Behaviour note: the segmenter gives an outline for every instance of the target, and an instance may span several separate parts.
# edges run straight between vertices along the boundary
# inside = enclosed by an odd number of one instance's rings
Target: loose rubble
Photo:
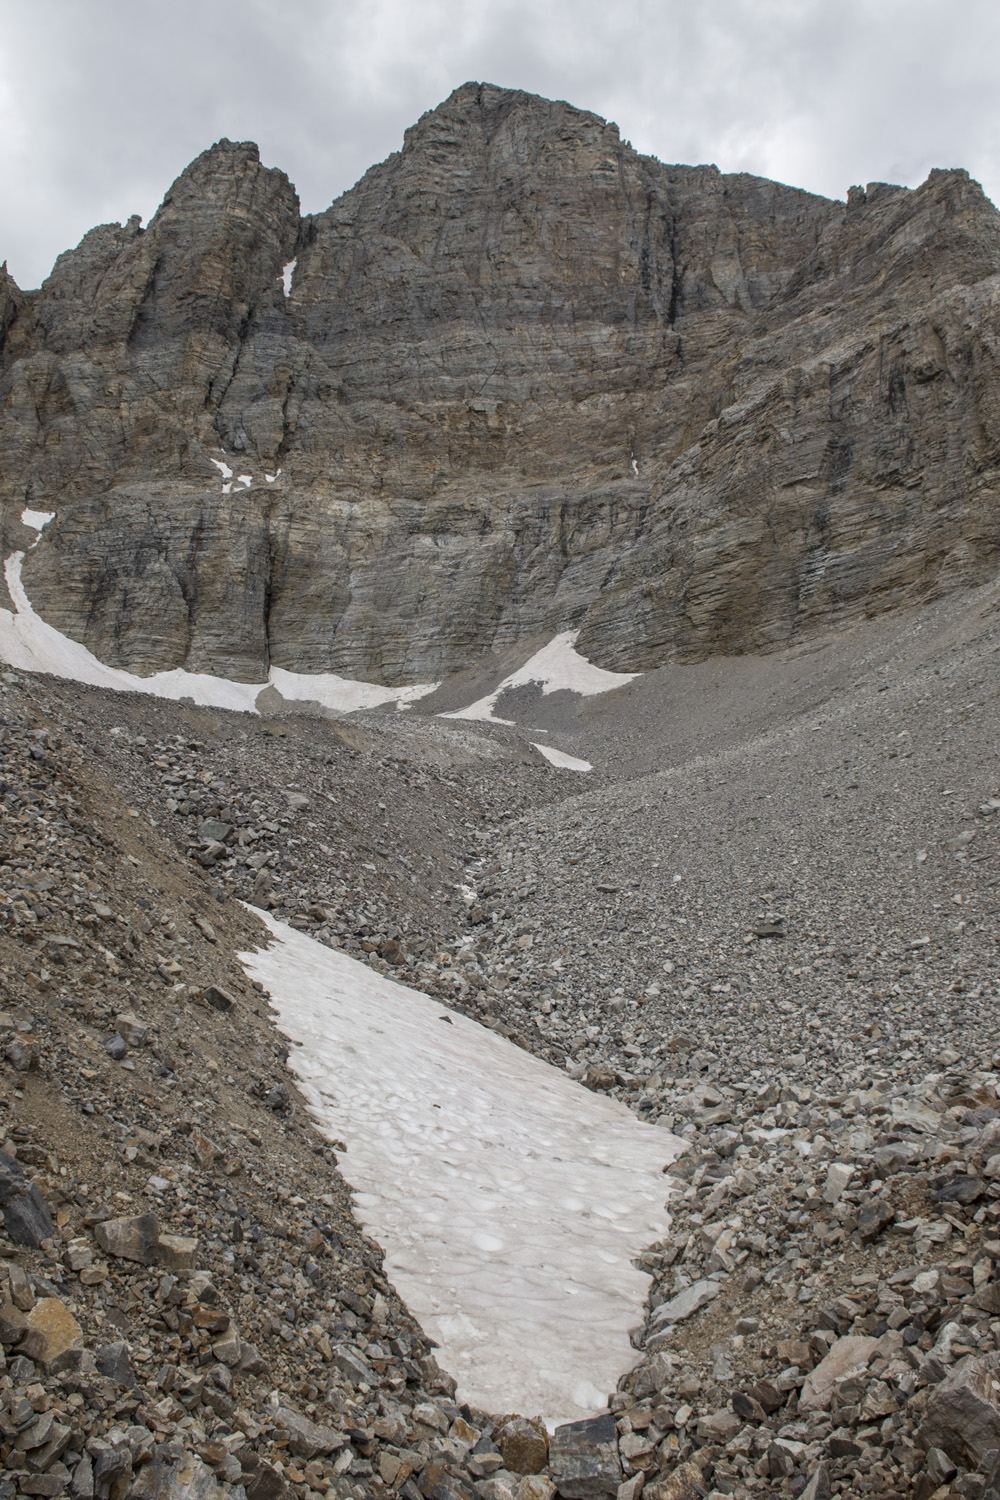
[[[0,1053],[1,1500],[20,1494],[91,1500],[311,1500],[312,1495],[548,1500],[555,1494],[659,1500],[722,1494],[1000,1500],[1000,1058],[995,1031],[1000,790],[994,768],[993,614],[969,646],[943,645],[817,710],[791,705],[768,737],[629,777],[595,772],[585,791],[539,761],[516,731],[387,715],[260,721],[6,674],[0,686]],[[545,1434],[527,1413],[483,1413],[463,1405],[354,1222],[332,1144],[314,1134],[262,996],[235,957],[264,938],[238,895],[474,1017],[689,1141],[670,1179],[671,1233],[640,1257],[651,1279],[647,1319],[633,1333],[637,1363],[610,1398],[608,1415]]]

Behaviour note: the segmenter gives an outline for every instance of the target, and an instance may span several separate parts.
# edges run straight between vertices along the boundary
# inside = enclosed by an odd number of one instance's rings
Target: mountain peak
[[[407,131],[405,145],[321,214],[304,219],[286,174],[262,165],[255,143],[219,140],[182,172],[144,233],[136,223],[93,230],[36,294],[6,288],[0,420],[0,500],[15,519],[26,503],[59,516],[24,560],[24,586],[42,616],[111,664],[144,672],[177,666],[260,682],[271,666],[398,683],[435,680],[481,656],[570,630],[599,665],[633,672],[679,656],[758,650],[987,576],[1000,552],[992,478],[1000,453],[988,416],[1000,394],[991,356],[1000,254],[998,216],[962,171],[937,172],[915,193],[874,183],[843,204],[747,174],[665,164],[633,152],[600,116],[523,91],[469,80]]]

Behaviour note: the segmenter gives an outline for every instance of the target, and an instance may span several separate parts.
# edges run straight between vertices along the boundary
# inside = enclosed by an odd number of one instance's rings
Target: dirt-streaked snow
[[[503,680],[494,691],[465,708],[445,713],[441,717],[511,723],[495,716],[494,709],[502,694],[509,689],[536,684],[541,686],[543,695],[565,690],[584,696],[595,696],[623,686],[641,674],[612,672],[595,666],[574,649],[579,631],[566,631],[556,636],[518,669]]]
[[[288,700],[317,702],[335,711],[344,713],[371,708],[394,702],[399,706],[404,706],[434,691],[439,684],[419,684],[402,687],[391,687],[347,679],[333,673],[315,674],[294,673],[273,666],[270,671],[270,682]]]
[[[241,956],[248,973],[270,990],[279,1026],[297,1044],[290,1057],[320,1128],[348,1144],[340,1160],[362,1223],[386,1251],[386,1272],[439,1349],[438,1359],[458,1383],[460,1397],[494,1412],[538,1413],[550,1422],[577,1418],[604,1407],[620,1376],[637,1361],[628,1330],[641,1322],[649,1281],[631,1259],[667,1232],[665,1167],[685,1144],[661,1128],[640,1123],[621,1103],[586,1090],[562,1073],[471,1020],[260,913],[276,940],[269,948]]]
[[[593,769],[592,764],[585,760],[574,757],[553,747],[540,743],[533,743],[533,747],[541,753],[550,763],[559,768],[573,770],[579,772],[587,772]]]

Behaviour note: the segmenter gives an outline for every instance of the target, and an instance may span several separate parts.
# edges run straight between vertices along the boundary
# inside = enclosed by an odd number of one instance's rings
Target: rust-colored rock
[[[39,1299],[25,1318],[25,1330],[18,1351],[50,1371],[58,1370],[77,1351],[83,1347],[83,1334],[80,1324],[61,1300],[53,1297]]]
[[[543,1422],[539,1418],[530,1419],[517,1415],[504,1418],[494,1432],[493,1439],[503,1458],[505,1469],[520,1475],[532,1475],[540,1473],[547,1466],[549,1450],[548,1436]]]

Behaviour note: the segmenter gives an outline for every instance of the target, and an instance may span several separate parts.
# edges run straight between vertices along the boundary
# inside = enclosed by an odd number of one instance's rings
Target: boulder
[[[22,1167],[18,1161],[0,1151],[0,1204],[7,1233],[15,1243],[38,1249],[43,1241],[54,1234],[55,1227],[49,1207],[36,1184],[27,1180]]]
[[[549,1447],[549,1469],[558,1494],[566,1500],[587,1500],[591,1497],[615,1495],[622,1479],[618,1451],[616,1423],[611,1414],[558,1426],[552,1436]]]
[[[111,1219],[98,1223],[95,1229],[95,1236],[102,1249],[119,1259],[124,1259],[147,1265],[155,1264],[158,1259],[158,1222],[155,1214],[147,1213],[141,1215]]]
[[[494,1431],[493,1440],[502,1455],[505,1468],[510,1472],[521,1475],[532,1475],[540,1473],[547,1465],[549,1450],[549,1439],[544,1425],[539,1418],[529,1419],[519,1416],[512,1416],[503,1420]]]
[[[175,1464],[155,1459],[141,1468],[129,1492],[128,1500],[225,1500],[229,1490],[220,1485],[212,1471],[197,1455],[185,1451]],[[282,1488],[266,1500],[274,1500],[287,1489],[282,1480]],[[253,1500],[265,1500],[264,1495],[255,1495]]]
[[[846,1336],[837,1340],[824,1358],[807,1377],[799,1393],[798,1406],[801,1411],[821,1411],[829,1408],[836,1383],[865,1370],[879,1342],[877,1338],[869,1336]]]
[[[981,1357],[968,1355],[959,1362],[950,1373],[931,1393],[916,1437],[924,1449],[940,1448],[953,1459],[974,1470],[989,1450],[1000,1448],[1000,1355]]]
[[[25,1318],[25,1329],[18,1352],[39,1364],[48,1372],[53,1373],[74,1363],[73,1356],[83,1347],[83,1332],[77,1320],[61,1300],[55,1297],[40,1298]]]

